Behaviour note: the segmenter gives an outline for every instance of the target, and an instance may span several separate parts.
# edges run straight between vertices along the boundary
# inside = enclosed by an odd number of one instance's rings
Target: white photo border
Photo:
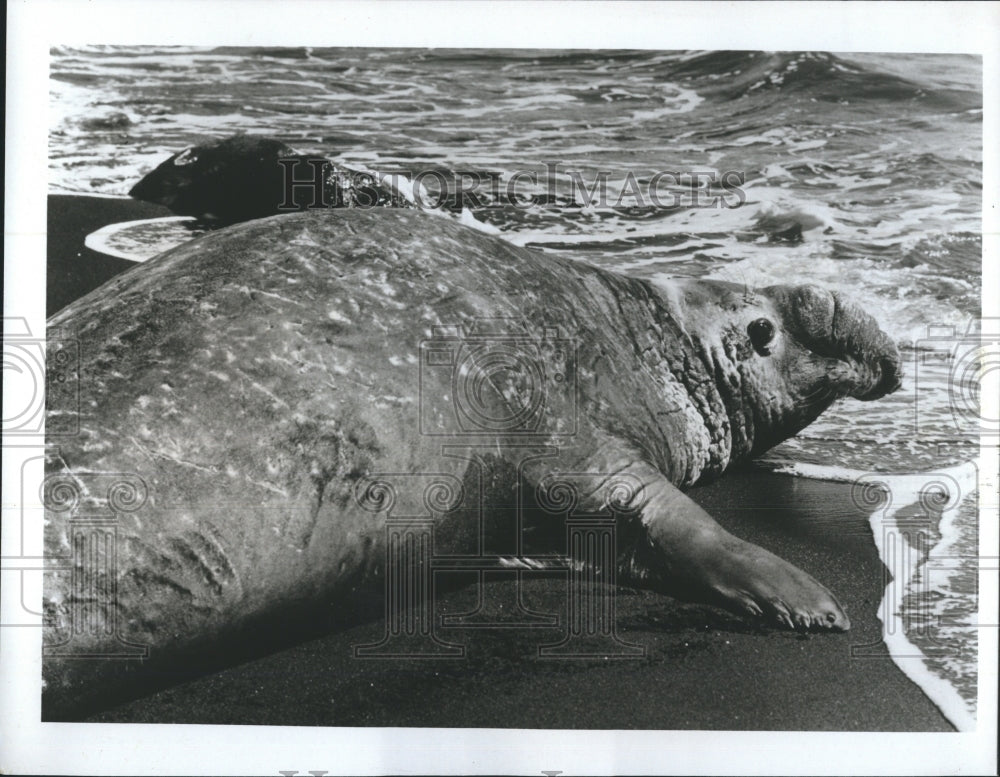
[[[51,46],[88,44],[265,45],[564,48],[737,49],[968,53],[982,55],[984,96],[983,316],[1000,317],[1000,176],[1000,4],[953,2],[876,3],[516,2],[349,2],[237,0],[14,0],[8,5],[4,315],[24,317],[33,332],[44,332],[47,168],[48,59]],[[979,638],[979,727],[976,733],[945,734],[651,731],[571,731],[483,729],[411,729],[40,723],[41,628],[0,629],[0,769],[3,773],[98,774],[278,774],[283,770],[326,770],[331,774],[497,773],[634,774],[900,774],[993,773],[996,767],[998,628],[982,629]],[[997,555],[997,449],[982,448],[980,555]],[[996,572],[986,572],[980,587],[982,620],[998,624]],[[18,493],[20,475],[4,445],[4,494]],[[981,395],[994,404],[1000,394],[994,373]],[[4,526],[19,506],[4,500]],[[24,538],[29,547],[41,547],[39,521],[37,537]],[[2,607],[18,606],[4,590]],[[9,555],[9,532],[4,531],[4,556]]]

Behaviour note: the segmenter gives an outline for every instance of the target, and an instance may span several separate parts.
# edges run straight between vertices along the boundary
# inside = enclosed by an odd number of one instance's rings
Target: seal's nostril
[[[864,381],[853,396],[864,401],[875,400],[897,391],[901,386],[901,364],[898,354],[893,348],[893,352],[879,358],[875,361],[867,361],[871,366],[866,370],[861,367],[862,373],[870,371],[870,381]],[[863,386],[867,383],[867,389]]]

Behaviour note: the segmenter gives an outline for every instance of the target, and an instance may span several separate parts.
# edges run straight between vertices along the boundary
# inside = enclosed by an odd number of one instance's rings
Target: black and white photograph
[[[997,306],[997,3],[912,4],[826,4],[550,3],[39,3],[16,6],[9,40],[4,309],[2,727],[11,747],[0,768],[17,773],[863,773],[988,773],[996,769],[1000,310]]]

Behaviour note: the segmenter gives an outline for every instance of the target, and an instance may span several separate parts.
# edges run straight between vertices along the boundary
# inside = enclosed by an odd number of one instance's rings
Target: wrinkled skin
[[[464,501],[445,510],[435,531],[435,552],[476,553],[479,520],[508,512],[520,485],[540,490],[554,473],[577,473],[579,509],[589,513],[607,508],[607,486],[623,476],[639,486],[620,499],[619,579],[688,599],[712,602],[793,628],[847,629],[850,621],[832,594],[810,576],[772,554],[727,533],[682,491],[794,435],[840,396],[873,400],[899,387],[899,353],[870,317],[834,294],[809,285],[748,291],[727,283],[690,280],[659,286],[556,256],[526,250],[416,210],[315,210],[251,222],[204,236],[134,268],[50,319],[50,337],[80,342],[79,434],[57,439],[48,474],[86,481],[89,473],[136,473],[150,493],[142,509],[118,515],[117,614],[124,637],[153,647],[149,662],[157,666],[299,604],[322,608],[384,578],[386,513],[365,509],[356,495],[379,472],[408,479],[430,473],[462,483]],[[52,658],[45,661],[47,716],[84,708],[128,672],[115,663]],[[62,574],[51,574],[45,591],[49,644],[64,638],[80,598]],[[77,381],[61,379],[48,384],[49,424],[57,424],[75,406]],[[70,556],[67,514],[49,510],[45,547],[50,559]],[[475,359],[497,353],[520,354],[528,369],[480,369]],[[457,357],[449,363],[427,355],[445,339]]]

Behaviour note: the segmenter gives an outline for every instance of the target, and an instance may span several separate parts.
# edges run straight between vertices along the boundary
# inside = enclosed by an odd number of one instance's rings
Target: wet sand
[[[50,195],[48,199],[47,286],[46,315],[50,316],[77,298],[96,288],[115,275],[130,268],[133,263],[93,251],[83,244],[87,235],[108,224],[140,219],[164,217],[174,215],[163,206],[131,200],[63,195]]]
[[[538,646],[559,642],[566,634],[566,578],[557,574],[525,573],[520,584],[521,601],[533,610],[558,615],[558,628],[438,628],[439,639],[465,648],[463,657],[411,659],[354,657],[353,646],[379,642],[385,631],[380,601],[373,601],[373,616],[336,631],[126,703],[87,719],[97,721],[230,724],[638,729],[952,731],[950,723],[886,655],[876,614],[887,575],[873,543],[865,514],[852,504],[850,486],[747,470],[690,494],[735,535],[759,544],[810,573],[835,593],[852,619],[852,631],[842,634],[797,634],[775,630],[710,607],[683,604],[650,592],[619,589],[614,597],[618,641],[645,648],[642,657],[596,658],[539,658]],[[129,266],[126,262],[83,249],[83,236],[105,224],[169,214],[162,208],[126,200],[54,196],[49,201],[48,296],[50,314]],[[476,586],[468,586],[437,597],[437,614],[460,613],[475,605]],[[518,584],[512,572],[486,583],[486,597],[509,604],[495,613],[507,614]],[[281,644],[283,636],[271,634],[261,640]]]

